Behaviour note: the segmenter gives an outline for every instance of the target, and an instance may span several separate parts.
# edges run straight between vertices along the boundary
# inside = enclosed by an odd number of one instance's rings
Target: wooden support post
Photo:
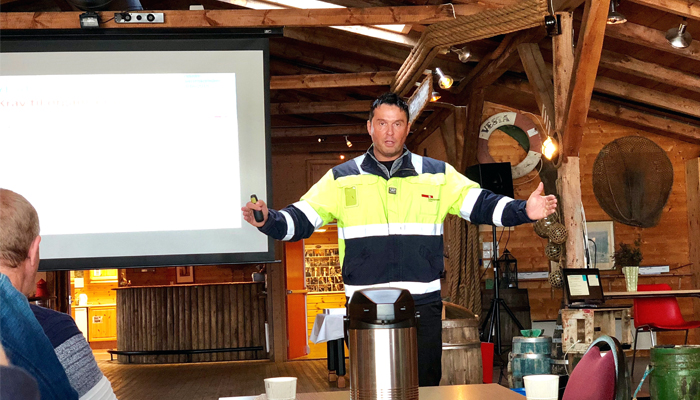
[[[585,268],[584,255],[584,243],[582,231],[581,192],[579,161],[579,157],[568,157],[566,162],[559,169],[559,177],[561,184],[561,197],[562,223],[566,226],[568,234],[566,244],[566,264],[562,267],[571,268]]]
[[[578,156],[585,124],[591,99],[606,30],[606,22],[610,0],[587,0],[576,52],[571,83],[569,88],[568,103],[566,109],[563,137],[562,153],[567,156]]]
[[[573,17],[572,13],[559,13],[558,15],[561,21],[562,34],[553,38],[553,67],[554,89],[555,129],[560,132],[564,129],[565,115],[574,60],[573,47]]]
[[[471,92],[471,96],[466,111],[466,124],[465,128],[461,134],[464,135],[461,163],[459,172],[465,173],[467,167],[478,163],[477,158],[477,147],[482,119],[485,93],[483,89],[476,89]]]
[[[584,247],[582,231],[581,193],[580,180],[579,157],[568,157],[564,152],[563,143],[559,143],[560,149],[559,157],[565,157],[565,162],[558,172],[560,187],[559,194],[561,205],[562,223],[566,226],[568,234],[566,245],[566,257],[564,267],[571,268],[584,267]],[[569,134],[565,130],[567,105],[570,104],[572,74],[574,67],[572,13],[560,13],[562,34],[553,38],[553,52],[554,66],[553,70],[554,88],[555,129],[564,135]]]
[[[700,158],[695,158],[686,162],[686,191],[688,215],[689,260],[691,264],[692,281],[693,287],[697,288],[700,283]],[[698,301],[694,301],[694,308],[695,320],[700,320],[700,305]]]

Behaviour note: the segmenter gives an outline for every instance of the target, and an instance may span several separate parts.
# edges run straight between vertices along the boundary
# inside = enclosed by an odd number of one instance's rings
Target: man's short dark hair
[[[378,97],[372,104],[369,114],[369,121],[371,121],[374,114],[374,110],[378,107],[383,104],[393,105],[398,107],[405,113],[407,118],[407,122],[410,121],[409,108],[407,102],[403,100],[400,96],[395,93],[387,92]]]

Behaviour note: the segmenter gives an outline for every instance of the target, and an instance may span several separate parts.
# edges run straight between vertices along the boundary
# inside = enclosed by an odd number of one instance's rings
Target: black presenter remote
[[[257,222],[263,222],[264,219],[263,212],[258,210],[253,210],[254,217]],[[252,193],[251,197],[251,201],[253,204],[257,203],[258,199],[256,195]]]

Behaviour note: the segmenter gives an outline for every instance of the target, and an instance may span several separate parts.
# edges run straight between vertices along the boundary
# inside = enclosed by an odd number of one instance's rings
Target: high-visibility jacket
[[[476,224],[492,224],[498,226],[512,226],[531,221],[527,216],[525,209],[526,202],[495,194],[484,189],[458,172],[447,163],[411,153],[407,150],[393,163],[391,171],[376,160],[371,147],[365,154],[331,169],[297,202],[279,211],[270,210],[268,220],[259,230],[279,240],[294,241],[309,237],[318,228],[337,218],[339,253],[346,295],[351,298],[353,291],[369,287],[388,286],[409,289],[417,305],[440,300],[440,277],[443,271],[443,221],[448,213],[458,215]]]

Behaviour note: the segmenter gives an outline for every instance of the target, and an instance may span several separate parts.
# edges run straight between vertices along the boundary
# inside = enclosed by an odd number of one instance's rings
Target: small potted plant
[[[641,242],[639,238],[634,241],[634,247],[625,243],[620,243],[619,249],[615,251],[612,257],[614,261],[615,266],[620,268],[628,266],[636,266],[638,267],[643,259],[643,256],[640,248]]]
[[[643,258],[640,247],[641,241],[639,238],[634,241],[634,246],[628,245],[624,243],[620,243],[620,247],[612,256],[616,267],[620,267],[625,277],[627,291],[636,292],[639,272],[639,266]]]

